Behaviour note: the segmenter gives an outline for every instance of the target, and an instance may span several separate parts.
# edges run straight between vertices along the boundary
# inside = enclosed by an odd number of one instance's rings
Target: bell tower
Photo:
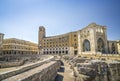
[[[47,37],[46,36],[45,26],[44,28],[44,26],[40,26],[39,28],[38,37],[38,46],[39,50],[41,50],[43,45],[43,41],[42,43],[43,38]]]

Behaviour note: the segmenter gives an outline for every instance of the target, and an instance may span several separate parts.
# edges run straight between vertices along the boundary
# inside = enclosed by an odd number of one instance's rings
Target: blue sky
[[[89,24],[93,22],[95,22],[98,24],[107,26],[107,35],[109,40],[116,40],[120,39],[120,0],[0,0],[0,32],[5,34],[5,38],[17,38],[27,40],[38,43],[38,30],[39,26],[45,26],[47,36],[49,36],[61,34],[69,32],[74,31],[81,29]]]

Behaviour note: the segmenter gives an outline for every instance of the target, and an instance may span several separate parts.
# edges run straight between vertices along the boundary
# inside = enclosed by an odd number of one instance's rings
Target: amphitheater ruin
[[[42,26],[40,26],[39,31],[38,44],[27,41],[14,38],[6,39],[4,39],[4,34],[0,33],[0,81],[120,81],[120,40],[115,41],[111,41],[107,40],[106,31],[106,27],[92,23],[86,27],[81,30],[64,34],[62,35],[47,37],[46,36],[45,28]]]

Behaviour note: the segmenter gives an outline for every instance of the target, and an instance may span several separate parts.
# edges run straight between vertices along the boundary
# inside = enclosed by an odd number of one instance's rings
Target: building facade
[[[39,53],[44,54],[69,54],[73,55],[82,54],[102,54],[102,53],[106,54],[110,53],[115,54],[120,53],[119,50],[120,52],[119,47],[119,45],[117,41],[112,41],[112,43],[111,45],[111,41],[109,41],[107,40],[106,27],[101,25],[97,25],[96,23],[92,23],[90,24],[86,27],[82,29],[77,31],[71,32],[65,34],[54,36],[46,37],[46,32],[45,27],[41,26],[39,28],[38,37],[38,41]]]
[[[91,24],[81,30],[78,31],[78,35],[79,43],[78,42],[79,46],[79,54],[85,54],[83,53],[87,54],[85,53],[91,54],[104,53],[108,53],[108,46],[107,42],[106,27],[104,26],[98,25],[94,23]]]
[[[48,37],[46,36],[46,32],[45,27],[41,26],[39,27],[38,38],[38,44],[27,41],[14,38],[4,39],[4,34],[0,33],[0,54],[38,54],[36,53],[41,54],[68,54],[72,55],[89,54],[120,54],[120,40],[114,41],[109,41],[107,38],[107,33],[106,35],[107,29],[106,31],[106,26],[99,25],[95,23],[92,23],[80,30],[63,34],[54,36],[50,36]]]
[[[27,41],[14,38],[5,39],[2,38],[1,42],[2,40],[2,45],[1,50],[2,54],[37,54],[38,52],[38,44],[30,42],[31,41]]]
[[[39,42],[38,41],[39,49],[40,50],[39,53],[48,54],[73,54],[73,53],[77,54],[78,48],[78,39],[77,32],[72,32],[60,35],[48,37],[46,37],[46,32],[44,27],[42,25],[39,29],[39,35],[38,39],[40,40],[38,40]]]

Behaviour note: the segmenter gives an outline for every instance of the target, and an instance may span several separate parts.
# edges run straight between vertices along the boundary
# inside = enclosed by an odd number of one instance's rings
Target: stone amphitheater
[[[0,57],[0,81],[120,81],[120,60],[118,59],[111,58],[111,57],[110,55],[106,57],[107,56],[100,56],[102,57],[96,56],[97,57],[93,56],[90,57],[89,55],[85,56],[74,56],[66,55],[58,56],[56,55],[52,56],[48,55],[17,55],[17,54],[13,56],[8,55],[4,55]],[[112,56],[113,57],[120,57],[118,56]]]
[[[60,61],[56,59],[56,61],[53,56],[46,55],[48,56],[42,55],[38,56],[32,55],[25,55],[24,58],[18,55],[12,57],[15,57],[11,59],[10,57],[12,56],[4,56],[0,58],[2,58],[1,60],[0,67],[1,65],[0,72],[0,81],[54,81],[55,78],[57,74],[57,69],[59,69],[60,65]],[[7,59],[7,60],[4,59],[8,58]],[[3,60],[5,61],[2,61]],[[6,61],[8,62],[5,62]]]

